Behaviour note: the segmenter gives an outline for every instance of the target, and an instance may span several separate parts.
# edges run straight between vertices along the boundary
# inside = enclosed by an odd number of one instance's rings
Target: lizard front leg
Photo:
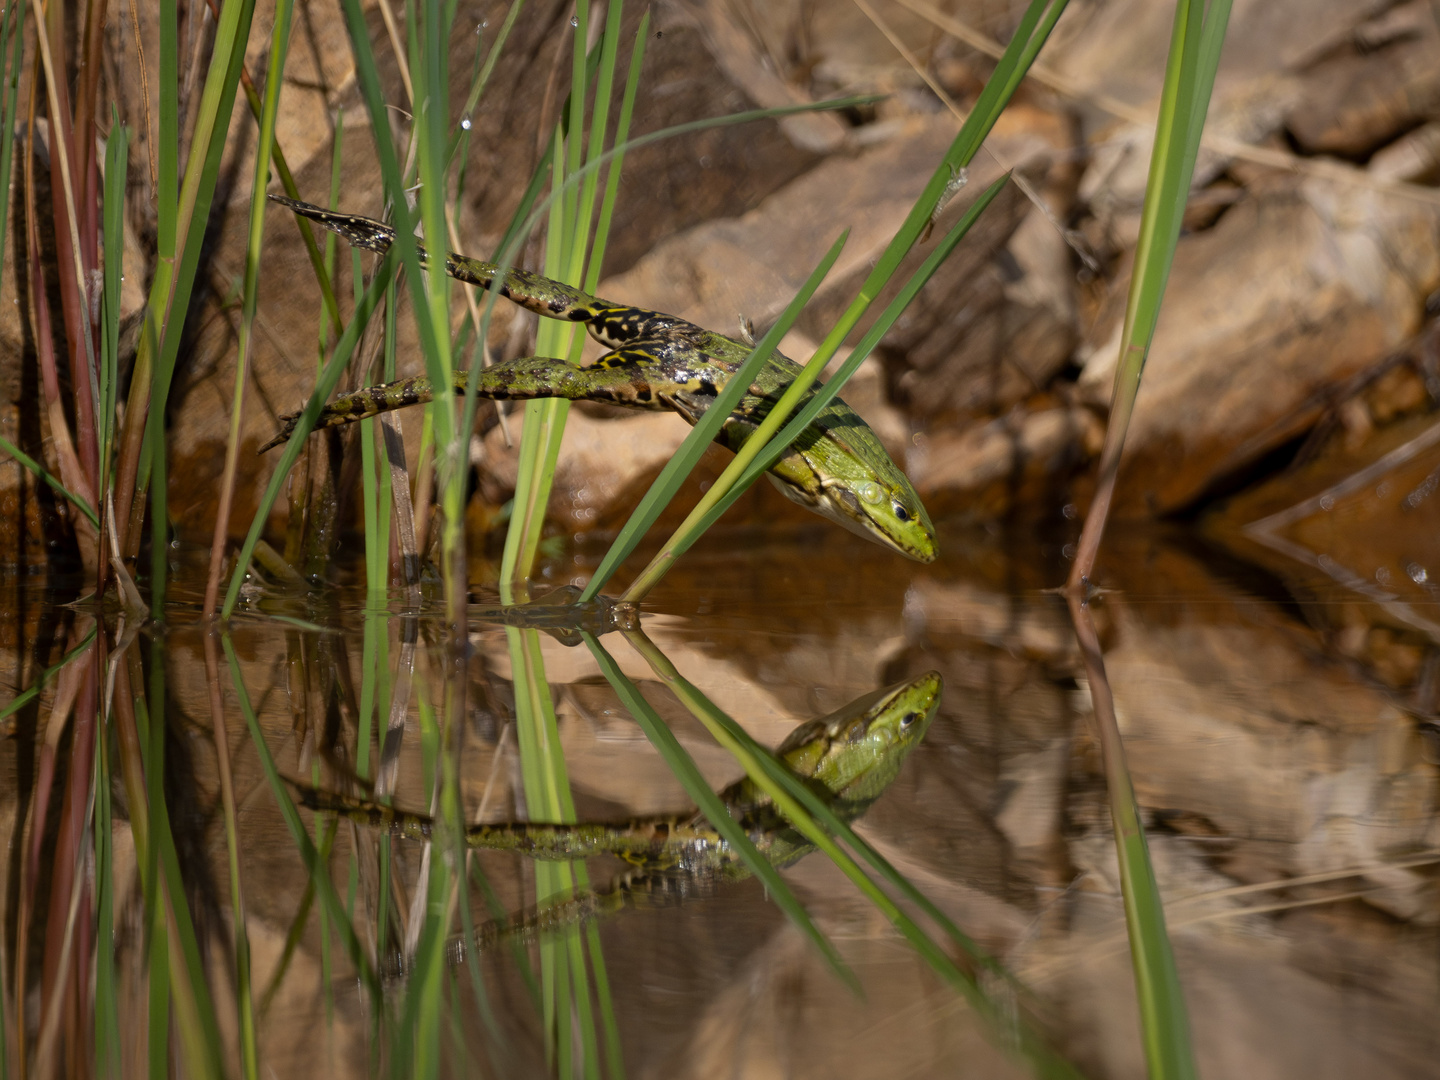
[[[502,269],[499,265],[454,253],[446,253],[444,269],[453,279],[482,288],[490,288],[498,276],[500,293],[526,309],[547,317],[585,324],[595,339],[610,347],[618,347],[674,329],[695,330],[683,320],[642,309],[601,300],[577,288],[519,268]],[[337,234],[354,246],[384,255],[393,244],[397,234],[393,227],[359,215],[342,214],[273,194],[270,198]],[[430,259],[423,246],[416,244],[421,265],[429,267]]]

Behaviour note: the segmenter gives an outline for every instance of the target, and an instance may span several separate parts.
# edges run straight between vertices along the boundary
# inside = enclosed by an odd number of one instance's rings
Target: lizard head
[[[873,435],[864,441],[866,453],[842,452],[819,441],[799,449],[800,453],[778,464],[768,475],[777,488],[790,499],[853,532],[922,563],[932,563],[938,555],[934,526],[912,485],[893,463]],[[853,431],[848,442],[861,443]]]
[[[835,798],[849,802],[867,802],[876,798],[896,777],[907,754],[921,741],[938,708],[944,680],[933,670],[919,677],[867,694],[830,715],[810,721],[795,729],[776,752],[793,772],[830,792]]]

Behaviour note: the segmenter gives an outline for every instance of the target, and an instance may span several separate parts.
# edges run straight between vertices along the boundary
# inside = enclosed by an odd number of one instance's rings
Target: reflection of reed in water
[[[632,866],[606,887],[477,928],[476,945],[480,950],[506,938],[531,938],[629,907],[665,907],[712,895],[722,883],[749,877],[749,868],[700,809],[610,822],[554,823],[521,822],[475,825],[464,830],[467,847],[516,852],[539,860],[569,860],[612,854]],[[921,741],[939,705],[942,681],[938,673],[932,672],[866,695],[827,716],[803,723],[774,752],[788,772],[806,783],[842,821],[851,822],[865,812],[898,775],[907,754]],[[776,866],[788,866],[816,848],[748,775],[719,792],[721,804],[767,861]],[[415,839],[430,840],[438,830],[432,817],[296,784],[302,805]],[[463,956],[463,941],[450,946],[452,960]]]

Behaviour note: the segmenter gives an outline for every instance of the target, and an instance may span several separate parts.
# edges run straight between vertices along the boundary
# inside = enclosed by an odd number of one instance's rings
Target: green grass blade
[[[7,439],[0,437],[0,450],[7,454],[50,486],[59,494],[70,502],[95,526],[99,529],[100,521],[98,515],[85,499],[69,490],[63,483],[40,464],[27,455]]]
[[[23,31],[25,6],[24,0],[6,0],[3,12],[0,16],[0,122],[3,135],[0,139],[0,191],[9,192],[15,143],[15,116],[18,97],[18,83],[23,55],[24,35]],[[6,232],[9,214],[0,215],[0,251],[8,250],[5,246]]]
[[[234,0],[223,7],[213,43],[210,64],[193,127],[190,153],[176,211],[175,241],[180,244],[180,258],[172,280],[157,272],[151,295],[151,316],[164,312],[158,327],[158,348],[153,362],[151,395],[145,422],[147,429],[164,423],[164,408],[172,380],[222,158],[228,139],[228,130],[254,8],[254,0]],[[145,474],[146,461],[141,457],[141,475]],[[147,445],[158,445],[147,438]]]
[[[650,16],[647,10],[642,16],[636,32],[614,138],[616,150],[609,158],[605,188],[596,227],[596,240],[583,285],[584,291],[593,292],[598,285],[612,221],[625,154],[624,147],[629,138],[650,23]],[[592,160],[600,155],[594,154]]]
[[[241,547],[221,611],[221,619],[228,619],[233,611],[249,568],[250,561],[273,506],[291,468],[304,448],[304,444],[326,402],[332,395],[370,317],[384,294],[393,264],[388,255],[360,300],[328,363],[322,371],[306,407],[282,453],[281,457],[259,502],[247,536]]]
[[[118,379],[120,312],[120,297],[123,278],[124,230],[124,198],[127,185],[129,132],[119,121],[118,113],[112,105],[112,124],[106,146],[103,201],[103,230],[104,258],[101,306],[101,358],[99,378],[101,441],[100,453],[102,505],[110,483],[111,457],[115,431],[115,404]],[[4,176],[4,169],[0,166],[0,190],[4,190],[8,182]],[[0,249],[3,249],[3,232],[0,232]]]
[[[756,345],[735,376],[731,377],[712,405],[694,426],[630,516],[579,598],[582,603],[593,599],[638,544],[678,491],[752,383],[755,376],[793,324],[837,259],[848,236],[848,231],[838,238],[782,313],[779,319]]]
[[[765,446],[744,469],[731,489],[714,502],[713,508],[701,517],[688,541],[674,547],[674,554],[677,558],[724,513],[780,456],[814,418],[830,403],[899,317],[1007,182],[1008,177],[1001,177],[979,197],[938,244],[860,341],[838,370]]]
[[[482,66],[474,79],[471,89],[461,113],[462,117],[472,116],[483,94],[507,39],[523,6],[523,0],[511,0],[510,6],[499,30]],[[453,161],[456,150],[463,144],[466,132],[462,131],[454,137],[448,159]],[[483,26],[476,30],[477,35],[481,33]]]
[[[769,896],[813,944],[840,978],[858,991],[858,980],[833,945],[816,926],[775,867],[760,853],[701,773],[694,761],[669,728],[644,698],[639,689],[622,671],[606,649],[589,632],[582,632],[582,637],[597,661],[602,673],[685,789],[687,794],[721,835],[734,847],[749,868],[764,885]]]
[[[251,196],[241,317],[237,345],[230,421],[211,551],[210,569],[203,605],[205,615],[213,615],[217,606],[221,571],[229,532],[229,522],[239,460],[240,434],[243,418],[246,383],[258,304],[258,282],[267,203],[266,192],[271,170],[272,148],[275,144],[279,101],[289,41],[293,0],[276,0],[271,47],[260,119]]]

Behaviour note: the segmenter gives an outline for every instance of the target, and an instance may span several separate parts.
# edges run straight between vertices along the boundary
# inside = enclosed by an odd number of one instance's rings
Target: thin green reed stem
[[[122,434],[115,489],[115,509],[118,540],[124,554],[139,550],[139,524],[144,510],[131,506],[138,488],[144,482],[139,475],[146,414],[149,409],[155,346],[159,343],[165,300],[169,295],[174,266],[177,224],[179,131],[178,110],[179,69],[177,0],[158,0],[159,70],[157,120],[158,124],[156,197],[157,229],[155,273],[147,301],[144,325],[135,361]]]
[[[115,431],[115,408],[118,378],[120,314],[120,297],[123,278],[124,228],[124,197],[127,186],[129,131],[119,122],[118,113],[112,105],[112,122],[106,146],[103,203],[103,238],[104,248],[101,331],[101,360],[99,378],[101,440],[100,455],[101,476],[98,488],[102,507],[109,494],[112,475],[112,455]],[[0,191],[9,189],[4,168],[0,165]],[[0,227],[0,250],[3,250],[3,227]]]
[[[175,242],[182,244],[179,261],[170,277],[162,254],[151,290],[149,316],[158,334],[151,369],[151,393],[140,409],[147,430],[164,424],[164,413],[216,185],[240,73],[255,0],[236,0],[224,7],[216,31],[211,60],[193,130],[190,153],[176,211]],[[139,462],[140,476],[147,475],[146,449],[164,445],[146,439]],[[142,364],[137,356],[136,378]]]
[[[266,194],[271,168],[271,151],[275,141],[279,101],[288,49],[293,0],[277,0],[257,146],[252,192],[241,318],[236,355],[236,371],[229,432],[212,544],[210,565],[202,611],[207,617],[217,611],[221,575],[239,459],[239,442],[245,399],[245,388],[258,304],[258,281],[267,202]]]
[[[436,476],[441,496],[441,543],[448,623],[458,642],[464,639],[467,590],[464,532],[464,495],[467,434],[456,427],[450,342],[449,289],[442,279],[426,290],[434,332],[430,345],[434,353],[427,353],[427,370],[434,386],[443,387],[432,408],[436,433]],[[444,218],[448,186],[446,177],[449,130],[448,24],[438,0],[429,0],[423,7],[423,63],[417,91],[423,96],[417,104],[416,127],[420,181],[419,208],[425,235],[432,250],[444,250],[449,240]]]
[[[365,559],[367,592],[383,593],[388,577],[388,533],[382,536],[379,529],[379,505],[382,483],[378,468],[376,445],[378,426],[373,417],[360,421],[361,428],[359,440],[362,459],[361,478],[363,525],[365,533]]]
[[[24,35],[23,30],[24,0],[8,0],[0,17],[0,125],[0,191],[9,191],[16,136],[15,117],[18,95],[18,82],[23,56]],[[5,251],[5,240],[9,214],[0,214],[0,251]]]
[[[0,437],[0,449],[74,505],[96,528],[100,528],[100,518],[96,512],[83,497],[69,490],[62,481],[25,453],[7,439]]]
[[[1173,260],[1230,11],[1230,0],[1212,0],[1207,13],[1202,0],[1180,0],[1177,7],[1117,366],[1111,413],[1100,461],[1096,494],[1086,519],[1065,594],[1087,671],[1106,776],[1145,1051],[1151,1077],[1187,1080],[1197,1075],[1185,1001],[1165,921],[1165,914],[1126,760],[1100,641],[1088,606],[1091,577],[1115,488],[1124,443]]]
[[[1228,22],[1231,0],[1213,0],[1208,15],[1203,10],[1203,0],[1179,0],[1166,74],[1128,299],[1105,442],[1100,456],[1096,494],[1082,530],[1067,588],[1082,589],[1092,573],[1114,492],[1123,447],[1177,244],[1201,134]]]
[[[482,67],[472,85],[469,95],[461,112],[462,117],[472,116],[489,81],[504,45],[523,6],[523,0],[512,0],[507,14],[492,44]],[[462,144],[462,136],[467,133],[463,132],[454,138],[450,157],[452,161],[456,147]],[[477,28],[478,35],[481,28]]]
[[[584,284],[585,291],[592,292],[598,285],[603,265],[603,257],[610,230],[632,120],[650,24],[650,15],[647,10],[642,16],[635,36],[614,139],[614,148],[610,156],[605,188],[596,227],[596,244],[591,256]],[[590,160],[597,162],[606,155],[594,151]]]
[[[249,532],[237,556],[236,564],[221,611],[221,619],[228,619],[232,613],[249,568],[250,559],[289,470],[304,449],[304,443],[336,385],[389,281],[388,256],[362,297],[334,352],[319,377],[311,397],[286,446],[257,507]]]

